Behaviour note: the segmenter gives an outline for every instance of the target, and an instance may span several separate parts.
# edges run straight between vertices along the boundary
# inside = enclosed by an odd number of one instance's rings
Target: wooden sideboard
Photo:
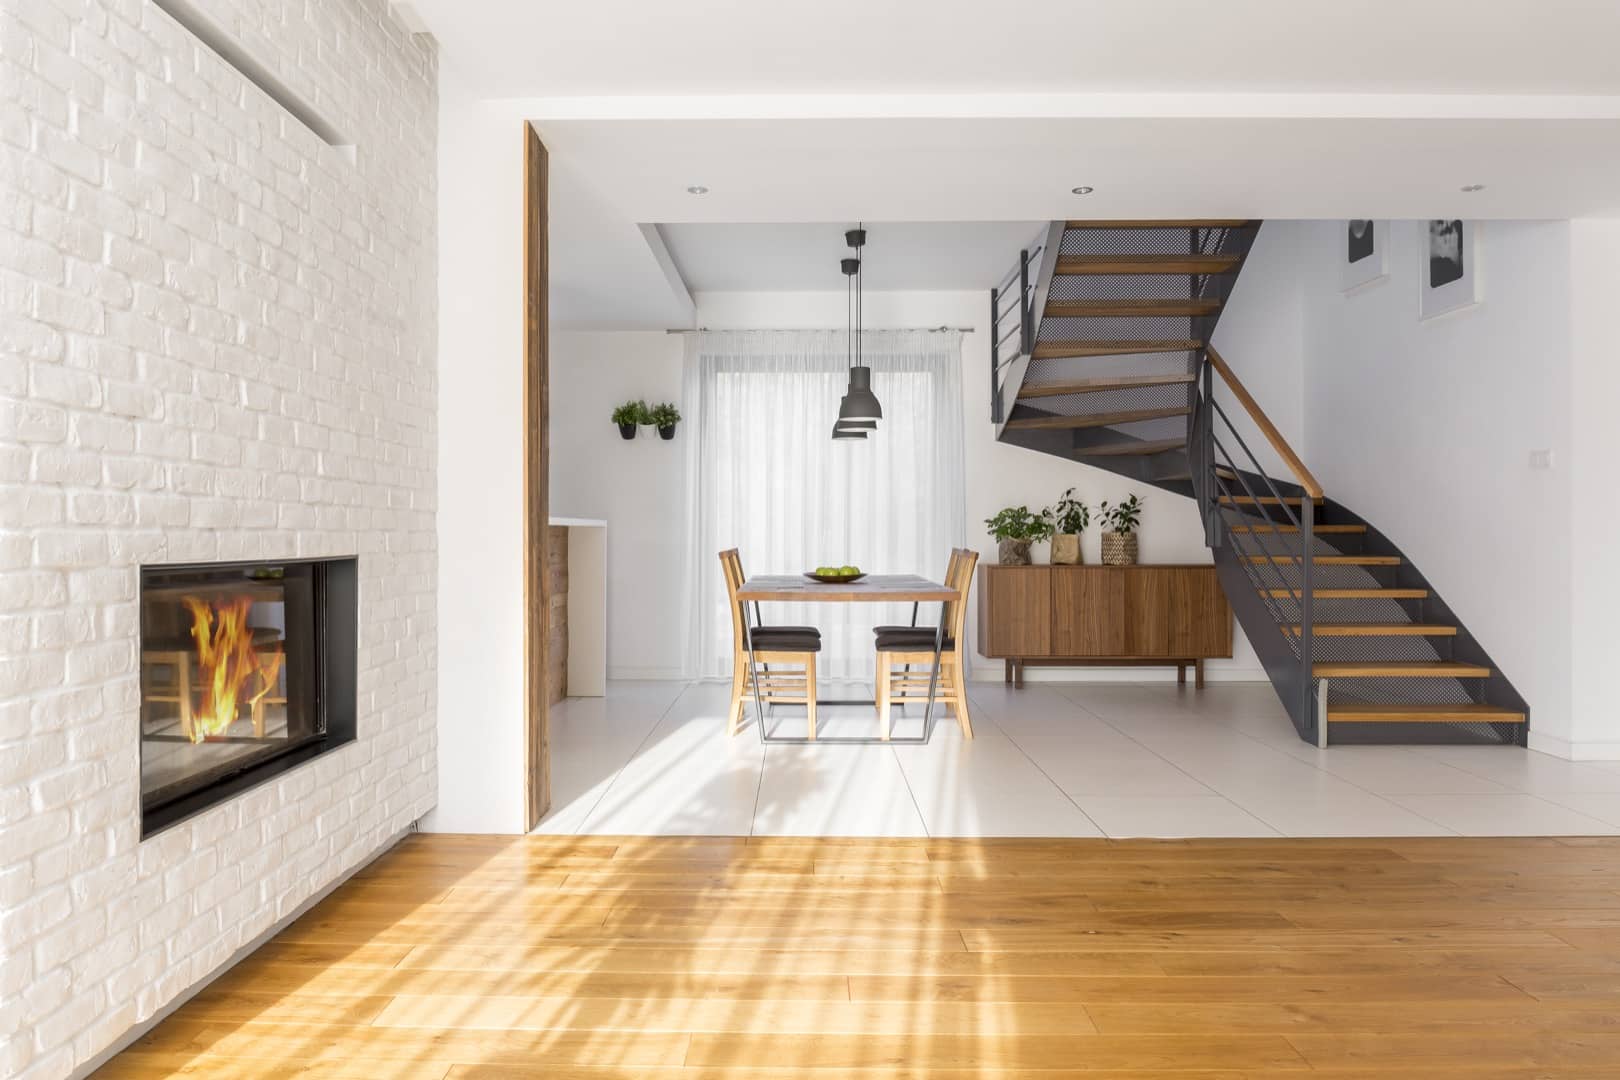
[[[984,657],[1004,659],[1007,681],[1022,686],[1025,665],[1177,666],[1178,680],[1185,683],[1187,667],[1194,667],[1197,687],[1204,685],[1204,659],[1232,656],[1232,614],[1213,565],[1112,565],[980,566],[978,586],[978,650]]]

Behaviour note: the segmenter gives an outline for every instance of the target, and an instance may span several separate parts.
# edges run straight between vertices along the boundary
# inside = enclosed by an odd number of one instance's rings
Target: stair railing
[[[1005,424],[1010,400],[1015,398],[1034,350],[1040,323],[1062,239],[1063,222],[1055,222],[1021,252],[1014,266],[991,291],[991,418],[998,428]]]
[[[1189,435],[1192,483],[1205,526],[1207,543],[1225,566],[1240,569],[1267,612],[1280,628],[1288,651],[1268,650],[1264,641],[1254,643],[1299,733],[1316,741],[1316,733],[1325,729],[1318,711],[1324,703],[1313,676],[1312,645],[1314,598],[1312,586],[1316,500],[1323,495],[1319,484],[1214,347],[1202,349]],[[1217,375],[1250,422],[1264,437],[1292,479],[1273,479],[1215,396]],[[1276,532],[1237,531],[1226,509],[1250,508],[1253,526],[1270,525]],[[1255,539],[1264,535],[1285,538],[1284,526],[1298,531],[1297,555],[1285,541],[1269,545]],[[1282,567],[1296,561],[1298,577],[1292,582]],[[1289,503],[1297,498],[1298,513]],[[1274,504],[1280,515],[1268,512]]]

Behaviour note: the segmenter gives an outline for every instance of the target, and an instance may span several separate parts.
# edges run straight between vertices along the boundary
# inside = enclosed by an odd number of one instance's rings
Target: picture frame
[[[1341,252],[1341,291],[1348,294],[1388,278],[1389,222],[1385,220],[1353,219],[1344,221],[1344,246]]]
[[[1482,301],[1483,231],[1479,222],[1456,219],[1432,219],[1422,223],[1419,239],[1420,281],[1419,313],[1421,319],[1430,319],[1475,306]]]

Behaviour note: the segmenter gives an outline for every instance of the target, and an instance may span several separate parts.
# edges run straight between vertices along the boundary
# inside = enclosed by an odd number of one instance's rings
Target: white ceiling
[[[995,231],[1063,217],[1548,218],[1620,215],[1620,3],[1612,0],[1221,0],[1025,0],[1012,4],[934,0],[818,0],[802,5],[726,0],[602,0],[582,5],[490,0],[414,0],[439,42],[447,99],[496,97],[511,116],[531,119],[552,153],[552,317],[559,328],[655,328],[691,324],[690,299],[659,262],[657,222],[689,289],[797,288],[836,266],[837,233],[852,220],[919,224],[915,241],[954,244],[944,255],[890,262],[882,288],[936,288],[980,274],[980,262],[1012,264],[1020,239],[991,260]],[[938,223],[965,223],[954,241]],[[1069,193],[1079,183],[1097,189],[1084,199]],[[874,236],[873,273],[884,263]]]
[[[497,97],[764,93],[977,92],[1084,90],[1302,91],[1615,94],[1620,88],[1615,48],[1620,38],[1620,5],[1607,0],[1037,0],[817,0],[791,5],[771,0],[603,0],[572,4],[526,0],[413,0],[450,57],[464,59],[479,94]]]
[[[857,223],[853,222],[793,224],[664,224],[659,229],[684,282],[693,291],[792,291],[839,290],[846,287],[839,260],[852,254],[844,240],[844,231]],[[997,285],[1013,264],[1019,250],[1029,244],[1044,227],[1044,222],[938,222],[864,223],[868,233],[862,281],[866,290],[987,290]]]

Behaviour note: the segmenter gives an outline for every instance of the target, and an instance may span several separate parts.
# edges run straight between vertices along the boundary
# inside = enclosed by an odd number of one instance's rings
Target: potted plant
[[[1000,565],[1030,565],[1030,543],[1047,539],[1052,535],[1053,526],[1049,511],[1032,512],[1026,505],[1003,509],[985,522],[991,535],[998,541],[998,557]]]
[[[618,426],[622,438],[628,440],[636,438],[637,426],[651,422],[651,413],[644,400],[633,400],[625,403],[614,409],[611,415],[612,422]]]
[[[1104,500],[1099,507],[1099,516],[1105,527],[1102,537],[1102,563],[1109,565],[1134,565],[1138,558],[1138,544],[1136,529],[1140,521],[1142,505],[1138,496],[1134,494],[1115,506]]]
[[[1075,488],[1071,487],[1062,496],[1052,511],[1054,533],[1052,537],[1051,563],[1063,565],[1077,565],[1083,562],[1079,536],[1089,524],[1090,512],[1088,505],[1074,497]]]
[[[649,417],[650,423],[657,427],[661,439],[668,440],[673,439],[677,425],[681,418],[678,408],[672,403],[665,402],[657,405],[650,410]]]

